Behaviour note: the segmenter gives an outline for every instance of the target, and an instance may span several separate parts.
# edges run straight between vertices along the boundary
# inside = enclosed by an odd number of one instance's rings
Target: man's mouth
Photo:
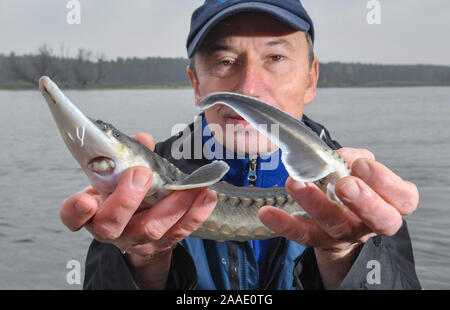
[[[225,123],[235,125],[240,125],[245,127],[249,125],[250,125],[245,119],[238,114],[235,113],[230,111],[232,113],[224,113],[224,115]]]
[[[226,122],[227,124],[240,125],[245,127],[250,126],[251,126],[247,121],[240,116],[239,115],[233,116],[235,115],[227,117],[227,121]]]

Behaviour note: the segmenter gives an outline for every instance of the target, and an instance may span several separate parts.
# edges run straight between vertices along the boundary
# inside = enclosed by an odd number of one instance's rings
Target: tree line
[[[18,85],[33,87],[37,86],[39,77],[46,74],[64,87],[98,87],[107,86],[112,87],[161,85],[170,86],[179,86],[190,85],[185,71],[189,61],[184,58],[166,58],[160,57],[134,58],[117,58],[113,60],[107,60],[104,54],[97,54],[85,49],[79,49],[75,57],[69,57],[67,50],[63,46],[58,54],[49,45],[45,44],[40,47],[36,53],[24,55],[17,55],[13,53],[6,55],[0,54],[0,84],[13,86]],[[386,65],[330,62],[320,64],[319,87],[390,86],[415,85],[450,85],[450,66],[422,65]]]

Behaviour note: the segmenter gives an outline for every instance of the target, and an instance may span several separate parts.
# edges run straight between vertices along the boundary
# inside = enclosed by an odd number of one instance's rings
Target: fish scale
[[[307,213],[297,204],[284,188],[279,187],[267,188],[257,188],[252,186],[236,187],[224,182],[219,182],[209,187],[209,189],[215,191],[218,197],[218,201],[214,211],[198,230],[194,232],[191,236],[201,238],[219,240],[217,241],[232,240],[238,241],[255,240],[261,240],[276,237],[276,233],[272,231],[262,224],[258,217],[258,212],[260,208],[267,205],[271,205],[291,214],[295,214],[304,217],[308,217]]]

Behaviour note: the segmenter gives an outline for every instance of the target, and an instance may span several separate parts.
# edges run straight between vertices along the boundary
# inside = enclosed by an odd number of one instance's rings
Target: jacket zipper
[[[249,180],[250,184],[254,184],[257,179],[256,168],[257,170],[257,158],[251,158],[249,162],[249,170],[247,178]]]
[[[257,157],[255,157],[250,159],[249,164],[248,174],[247,178],[249,182],[249,185],[254,185],[257,179]],[[247,253],[244,244],[242,252],[241,253],[243,257],[243,262],[242,260],[243,268],[244,268],[242,273],[243,279],[244,290],[248,290],[249,286],[247,274],[247,265],[248,261],[247,257]],[[250,246],[248,242],[247,241],[247,245]]]

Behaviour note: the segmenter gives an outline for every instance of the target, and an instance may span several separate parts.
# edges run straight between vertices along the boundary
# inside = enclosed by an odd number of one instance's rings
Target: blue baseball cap
[[[313,23],[307,12],[299,0],[256,0],[251,1],[241,0],[206,0],[203,5],[196,9],[192,15],[191,22],[191,26],[186,45],[187,47],[188,57],[192,57],[196,51],[200,46],[207,35],[220,21],[232,15],[243,12],[263,12],[271,15],[295,29],[304,32],[309,32],[312,40],[314,43],[314,32]]]

